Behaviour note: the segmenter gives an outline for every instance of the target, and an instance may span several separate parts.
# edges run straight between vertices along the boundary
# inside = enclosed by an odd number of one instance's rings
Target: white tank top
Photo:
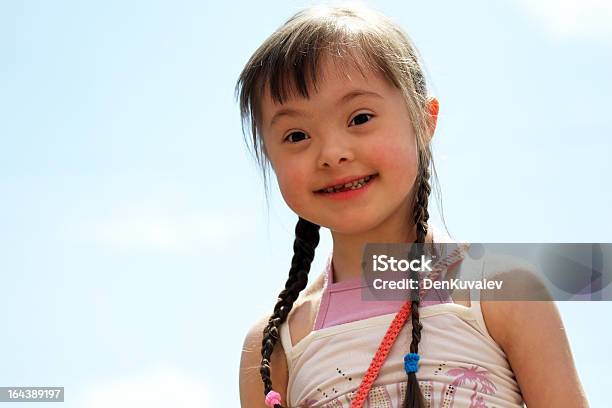
[[[416,374],[427,407],[436,408],[494,408],[512,408],[524,406],[519,387],[503,350],[488,333],[483,317],[477,292],[473,292],[470,308],[454,303],[439,303],[419,308],[423,328],[419,345],[420,363]],[[286,356],[289,373],[286,404],[291,408],[320,407],[348,407],[379,345],[396,313],[394,312],[313,330],[293,346],[288,323],[281,325],[280,337]],[[407,376],[404,370],[403,357],[409,350],[412,326],[409,319],[401,331],[369,393],[365,407],[388,408],[401,406],[405,393]],[[466,257],[459,265],[457,276],[465,276],[468,270],[482,278],[483,262]],[[330,274],[331,254],[325,271]]]

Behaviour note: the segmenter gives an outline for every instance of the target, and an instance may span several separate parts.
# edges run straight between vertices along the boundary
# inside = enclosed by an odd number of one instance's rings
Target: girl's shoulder
[[[489,333],[502,348],[517,379],[526,405],[588,407],[588,403],[578,377],[571,353],[569,343],[559,311],[542,278],[533,266],[515,257],[503,256],[487,256],[483,265],[483,275],[488,278],[503,281],[504,290],[496,294],[492,293],[481,296],[481,308]],[[543,380],[558,385],[554,394],[541,393]]]
[[[306,288],[302,292],[296,301],[285,323],[289,325],[289,331],[292,345],[296,344],[313,330],[317,314],[321,301],[323,293],[325,281],[325,272],[319,274],[311,284]]]
[[[259,371],[261,359],[261,347],[263,336],[263,331],[267,324],[270,316],[266,315],[261,318],[249,329],[243,344],[239,375],[241,402],[241,407],[264,408],[263,396],[264,391],[263,385]],[[324,275],[321,274],[300,294],[288,316],[288,321],[282,324],[289,324],[293,345],[309,333],[314,325],[314,320],[320,301],[324,284]],[[286,392],[288,381],[288,366],[285,352],[280,339],[275,346],[270,360],[271,376],[273,388],[281,394],[282,400],[286,402]]]
[[[510,316],[516,315],[516,311],[524,307],[528,309],[530,304],[534,305],[533,301],[552,302],[552,298],[540,276],[533,265],[517,257],[498,254],[484,256],[482,264],[481,277],[490,281],[498,282],[501,286],[488,290],[481,290],[479,294],[482,313],[484,321],[491,336],[502,348],[506,349],[511,346],[517,326],[508,324]],[[522,316],[523,321],[528,316]]]
[[[325,274],[326,273],[322,272],[304,289],[300,295],[300,297],[296,300],[296,304],[301,300],[302,302],[307,298],[315,296],[321,296],[324,287],[325,281]]]
[[[263,336],[263,331],[268,322],[269,316],[264,316],[255,323],[249,330],[244,340],[241,357],[239,375],[239,383],[241,407],[246,408],[266,408],[264,401],[264,387],[260,373],[261,357],[261,351]],[[277,341],[272,353],[270,360],[270,373],[273,389],[280,393],[283,400],[286,400],[286,392],[288,381],[288,369],[285,354],[281,342]]]

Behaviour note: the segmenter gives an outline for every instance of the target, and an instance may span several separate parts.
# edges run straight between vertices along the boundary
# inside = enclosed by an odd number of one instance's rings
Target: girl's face
[[[417,175],[417,142],[409,114],[400,90],[380,75],[373,72],[366,72],[367,79],[354,67],[341,72],[330,60],[324,58],[321,65],[321,74],[317,93],[309,92],[310,100],[300,97],[287,100],[282,105],[275,103],[266,88],[262,101],[261,128],[266,152],[276,175],[283,198],[291,209],[301,217],[336,232],[346,234],[364,233],[375,229],[384,223],[397,222],[404,223],[411,218],[412,189]],[[376,174],[361,191],[353,191],[351,198],[339,199],[340,195],[324,194],[319,190],[347,179],[355,179]]]

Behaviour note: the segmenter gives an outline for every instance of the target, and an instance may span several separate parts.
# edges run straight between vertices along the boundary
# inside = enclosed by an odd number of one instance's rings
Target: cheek
[[[379,171],[385,175],[394,182],[401,183],[411,183],[414,179],[417,172],[417,165],[418,159],[416,141],[411,135],[396,135],[387,139],[389,143],[372,145],[369,150],[372,161],[378,164]]]
[[[308,183],[304,172],[299,169],[299,167],[291,166],[286,166],[278,169],[277,173],[277,179],[280,191],[285,201],[290,208],[296,212],[304,205],[305,199],[304,194],[308,192]]]

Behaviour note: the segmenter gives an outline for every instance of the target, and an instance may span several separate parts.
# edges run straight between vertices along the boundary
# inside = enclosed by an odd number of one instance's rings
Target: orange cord
[[[388,329],[358,389],[355,397],[351,402],[350,408],[361,408],[364,403],[375,380],[395,341],[411,312],[411,300],[407,300],[404,304],[395,317]]]

